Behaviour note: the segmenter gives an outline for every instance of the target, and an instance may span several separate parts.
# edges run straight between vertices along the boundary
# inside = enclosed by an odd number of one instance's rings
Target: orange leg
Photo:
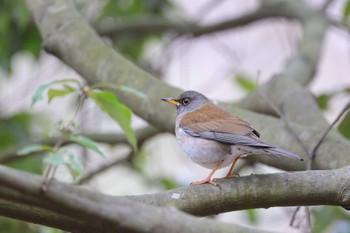
[[[238,160],[241,156],[237,156],[239,157],[236,157],[232,163],[231,167],[230,167],[229,171],[225,177],[220,178],[216,178],[213,180],[217,180],[229,178],[235,178],[240,176],[238,174],[234,174],[232,173],[235,165]]]
[[[238,174],[234,174],[232,173],[235,165],[238,160],[240,157],[239,155],[238,157],[236,157],[231,166],[230,169],[225,178],[231,178],[240,176]]]
[[[217,186],[218,184],[212,181],[211,178],[215,172],[220,166],[223,162],[223,160],[220,160],[215,166],[210,173],[206,179],[199,181],[191,183],[191,186],[200,185],[200,184],[209,183],[213,185]]]

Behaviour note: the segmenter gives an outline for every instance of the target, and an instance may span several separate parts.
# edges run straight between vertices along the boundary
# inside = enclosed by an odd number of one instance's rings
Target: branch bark
[[[53,181],[45,194],[40,191],[42,180],[39,176],[0,166],[0,211],[2,215],[42,224],[80,232],[106,232],[148,232],[151,228],[154,232],[208,232],[217,228],[216,232],[231,232],[233,225],[219,223],[209,220],[196,219],[175,209],[174,207],[193,215],[206,216],[236,210],[255,208],[267,208],[275,206],[313,205],[335,205],[350,209],[350,166],[335,170],[255,175],[218,181],[221,187],[215,187],[211,185],[204,185],[192,187],[185,187],[160,193],[143,195],[114,197],[91,191],[84,188]],[[237,226],[238,232],[259,232]],[[13,214],[23,206],[21,214]],[[190,230],[198,227],[198,231]],[[86,227],[91,229],[86,231]]]
[[[140,202],[136,202],[127,198],[114,198],[113,205],[101,201],[112,198],[98,193],[93,193],[82,188],[75,187],[57,182],[52,182],[49,189],[46,193],[41,192],[41,185],[42,179],[36,176],[4,167],[0,166],[0,212],[3,215],[17,218],[59,228],[76,232],[172,232],[176,233],[185,232],[232,232],[233,227],[238,232],[246,233],[263,232],[248,228],[225,223],[221,223],[208,219],[199,219],[177,210],[176,208],[151,206]],[[18,210],[20,206],[24,206],[20,214],[14,215],[14,210]],[[29,204],[35,207],[34,209],[26,208]],[[94,228],[86,230],[91,224],[94,224]],[[60,222],[64,217],[67,222]],[[79,224],[83,222],[87,224]]]

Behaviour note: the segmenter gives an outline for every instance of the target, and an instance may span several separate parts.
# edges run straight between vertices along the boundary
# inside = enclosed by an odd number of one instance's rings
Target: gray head
[[[209,102],[208,98],[206,97],[202,94],[198,92],[194,91],[187,91],[183,93],[176,99],[170,98],[163,98],[162,100],[172,104],[176,105],[177,114],[179,115],[184,113],[191,112],[201,107],[205,104]]]

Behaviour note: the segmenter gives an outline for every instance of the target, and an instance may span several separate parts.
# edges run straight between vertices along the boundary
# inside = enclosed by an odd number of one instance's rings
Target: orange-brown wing
[[[259,138],[260,134],[252,128],[250,124],[246,122],[239,118],[232,115],[226,111],[218,107],[213,104],[207,104],[199,109],[194,113],[189,113],[184,116],[181,121],[180,124],[181,127],[185,125],[195,132],[199,132],[212,131],[224,133],[253,134]]]
[[[250,124],[234,116],[222,109],[212,104],[208,104],[199,109],[194,113],[188,113],[181,119],[180,126],[185,132],[192,136],[199,137],[207,139],[219,141],[224,143],[233,144],[237,144],[253,146],[266,147],[271,147],[271,145],[262,142],[259,138],[259,133],[250,126]]]

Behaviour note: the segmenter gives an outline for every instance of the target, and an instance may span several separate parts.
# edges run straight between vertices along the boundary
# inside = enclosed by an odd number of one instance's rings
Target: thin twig
[[[306,221],[306,226],[305,233],[312,233],[311,216],[310,218],[311,214],[308,206],[304,206],[304,209]]]
[[[320,10],[324,12],[326,11],[333,2],[335,0],[325,0],[325,1],[321,7]]]
[[[114,160],[109,163],[96,168],[96,169],[90,171],[80,178],[77,182],[77,184],[83,184],[90,180],[97,175],[109,169],[122,163],[127,163],[128,161],[129,154],[126,158],[119,158]],[[129,152],[132,153],[134,152]]]
[[[91,179],[95,176],[107,170],[112,167],[116,166],[123,163],[129,165],[133,162],[137,155],[134,150],[131,150],[125,158],[119,158],[114,160],[107,164],[105,164],[91,171],[80,178],[77,182],[78,184],[82,184],[85,183]],[[142,148],[145,142],[149,139],[155,135],[149,135],[149,137],[145,137],[138,141],[138,145],[137,146],[138,148]]]
[[[41,190],[44,192],[46,192],[50,183],[51,178],[53,178],[55,174],[57,168],[58,167],[52,164],[48,164],[46,167],[45,172],[43,176],[44,178],[41,186]],[[54,147],[54,151],[56,151],[61,147],[64,140],[63,136],[60,136],[57,140]]]
[[[80,94],[76,103],[76,108],[73,116],[69,123],[61,129],[61,135],[60,135],[55,143],[54,150],[56,152],[61,148],[67,136],[67,133],[71,131],[70,127],[72,126],[77,116],[79,111],[83,104],[86,97],[82,91],[82,94]],[[56,165],[48,164],[44,175],[44,179],[41,186],[42,191],[46,192],[48,189],[51,179],[54,178],[55,174],[57,170],[57,166]]]
[[[293,213],[289,224],[292,228],[294,225],[294,224],[297,214],[301,207],[302,206],[298,206],[298,208],[297,206]]]
[[[350,108],[350,101],[342,110],[336,118],[332,123],[327,129],[321,137],[315,146],[310,154],[311,154],[310,163],[310,170],[312,166],[312,164],[316,157],[316,152],[319,147],[327,136],[330,131],[334,126],[341,118]]]
[[[303,150],[306,155],[310,155],[307,147],[299,137],[296,133],[291,126],[289,122],[284,115],[278,108],[262,91],[258,85],[257,89],[259,94],[264,100],[275,112],[282,120],[285,124],[288,130],[293,136],[296,140],[301,146]]]

